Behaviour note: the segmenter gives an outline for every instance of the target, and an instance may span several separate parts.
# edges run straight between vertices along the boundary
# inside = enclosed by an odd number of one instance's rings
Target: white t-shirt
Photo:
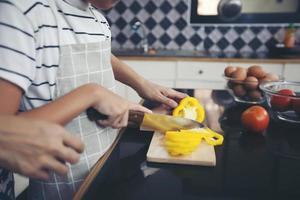
[[[60,25],[62,23],[62,30],[58,30],[57,22],[53,12],[51,9],[47,0],[0,0],[0,78],[7,80],[22,88],[24,92],[20,107],[20,111],[24,111],[39,107],[53,100],[56,83],[56,73],[59,66],[59,45],[86,43],[102,41],[108,38],[112,38],[108,22],[102,14],[89,4],[85,4],[80,0],[56,0],[59,14]],[[60,43],[58,40],[58,31],[61,31]]]

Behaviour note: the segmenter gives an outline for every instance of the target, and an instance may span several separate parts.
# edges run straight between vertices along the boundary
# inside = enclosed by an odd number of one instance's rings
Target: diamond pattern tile
[[[150,1],[146,4],[145,9],[145,11],[149,13],[150,14],[154,13],[157,8],[157,6],[151,1]]]
[[[184,49],[188,50],[192,49],[214,51],[222,51],[233,52],[238,51],[242,52],[265,51],[280,42],[284,40],[285,27],[277,26],[260,26],[256,25],[250,26],[191,26],[188,21],[189,9],[189,0],[125,0],[119,2],[114,8],[104,12],[111,25],[113,48],[134,48],[139,46],[142,39],[141,30],[134,32],[131,27],[134,22],[140,20],[144,25],[150,47],[168,49]],[[298,25],[296,34],[299,42],[300,40],[300,28]]]

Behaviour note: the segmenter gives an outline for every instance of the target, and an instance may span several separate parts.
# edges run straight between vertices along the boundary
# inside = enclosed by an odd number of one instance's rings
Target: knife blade
[[[189,119],[180,117],[176,117],[168,115],[159,114],[151,113],[145,113],[143,112],[130,110],[129,113],[129,117],[128,122],[130,126],[137,127],[145,127],[158,131],[162,132],[171,131],[192,129],[199,128],[204,128],[204,125],[194,120]],[[93,108],[89,108],[88,110],[87,108],[87,113],[88,119],[92,121],[103,120],[108,118],[108,116],[98,112],[98,111]]]

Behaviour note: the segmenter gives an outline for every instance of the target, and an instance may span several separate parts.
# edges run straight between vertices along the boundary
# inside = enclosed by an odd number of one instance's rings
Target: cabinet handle
[[[200,73],[200,75],[204,73],[203,70],[199,70],[198,73],[199,75]]]

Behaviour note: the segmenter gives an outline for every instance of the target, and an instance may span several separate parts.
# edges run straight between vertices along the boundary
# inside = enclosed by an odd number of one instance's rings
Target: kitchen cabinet
[[[158,57],[146,58],[139,58],[121,57],[121,59],[142,76],[149,80],[167,87],[188,88],[225,89],[225,81],[223,77],[224,68],[230,65],[233,66],[248,67],[254,65],[260,65],[269,73],[273,73],[284,76],[287,80],[300,81],[300,61],[289,63],[289,60],[261,60],[249,59],[245,60],[241,59],[222,59],[192,58],[188,59],[174,58],[162,58]],[[119,83],[118,86],[118,94],[134,102],[138,102],[140,98],[133,89]]]
[[[222,89],[224,88],[224,84],[223,73],[225,67],[229,64],[225,62],[206,62],[184,61],[178,61],[177,64],[177,73],[176,82],[175,86],[178,88],[203,88],[218,89]]]
[[[284,74],[285,80],[292,81],[300,81],[300,63],[298,64],[285,64],[284,70]]]

